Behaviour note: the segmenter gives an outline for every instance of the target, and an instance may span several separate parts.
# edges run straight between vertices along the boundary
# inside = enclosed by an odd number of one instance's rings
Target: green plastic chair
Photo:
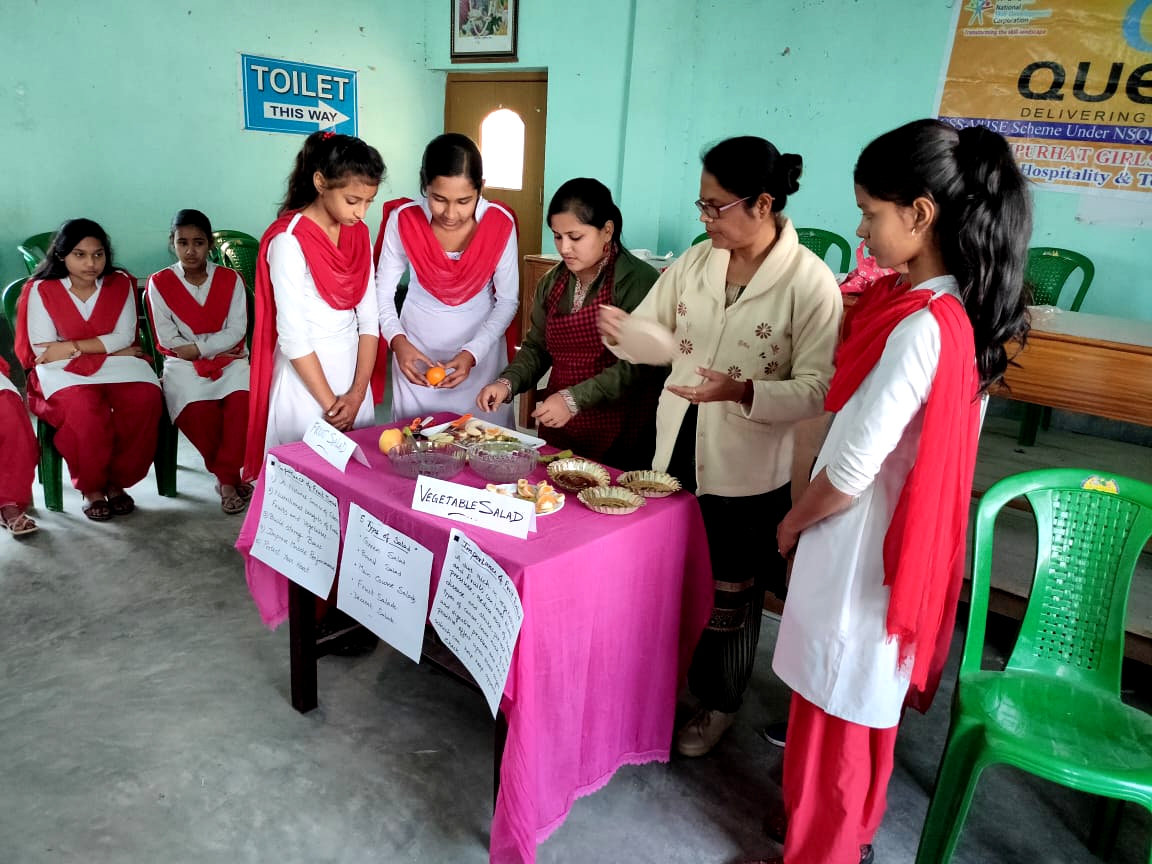
[[[47,510],[60,513],[63,509],[63,460],[54,444],[55,428],[37,417],[37,439],[39,451],[38,466],[38,478],[43,490]],[[12,281],[5,287],[0,301],[4,315],[13,334],[17,333],[17,309],[19,298],[27,279],[23,278]]]
[[[209,258],[213,263],[224,264],[225,260],[222,256],[222,246],[226,241],[235,240],[250,243],[258,249],[259,240],[246,232],[234,230],[221,230],[213,232],[214,247],[209,251]]]
[[[223,240],[219,245],[220,263],[238,271],[243,279],[246,287],[252,292],[255,288],[255,278],[256,268],[259,251],[259,242],[253,238],[243,239],[238,237]]]
[[[177,494],[177,457],[179,438],[179,432],[169,417],[166,404],[160,417],[154,463],[157,491],[162,496],[174,498]],[[144,299],[137,293],[139,318],[138,337],[142,348],[150,357],[157,377],[161,377],[163,373],[164,356],[159,352],[151,318],[143,309]]]
[[[1065,286],[1076,271],[1081,271],[1082,275],[1079,287],[1067,311],[1078,312],[1094,278],[1094,266],[1090,259],[1075,251],[1054,247],[1034,247],[1029,250],[1026,271],[1026,279],[1032,289],[1032,304],[1056,306]],[[1023,446],[1034,446],[1039,427],[1048,428],[1051,416],[1050,408],[1025,403],[1024,413],[1017,442]]]
[[[55,232],[45,232],[28,237],[22,244],[18,245],[17,249],[24,261],[29,274],[32,274],[39,265],[45,258],[55,236]]]
[[[693,240],[691,245],[693,246],[708,240],[710,235],[705,231],[696,236]]]
[[[1010,476],[995,484],[980,500],[975,529],[969,623],[952,708],[951,726],[918,849],[916,864],[946,864],[950,861],[981,772],[992,764],[1006,764],[1068,787],[1109,799],[1137,802],[1152,811],[1152,716],[1121,702],[1120,687],[1128,593],[1137,559],[1152,533],[1152,485],[1114,475],[1101,475],[1078,469],[1046,469]],[[1031,504],[1037,527],[1037,560],[1031,596],[1015,646],[1003,672],[981,669],[991,578],[994,525],[998,511],[1021,495]]]
[[[836,233],[822,229],[812,228],[796,228],[799,242],[822,259],[826,259],[829,249],[834,246],[840,251],[841,259],[837,273],[847,273],[851,269],[852,255],[852,248],[846,239]]]

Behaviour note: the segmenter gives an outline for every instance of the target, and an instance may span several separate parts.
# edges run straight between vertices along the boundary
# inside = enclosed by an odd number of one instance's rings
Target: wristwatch
[[[82,352],[78,343],[76,340],[71,340],[71,343],[73,350],[68,359],[74,359],[82,355]]]

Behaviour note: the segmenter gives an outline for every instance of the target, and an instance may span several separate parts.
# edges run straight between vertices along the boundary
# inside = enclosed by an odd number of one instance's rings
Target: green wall
[[[955,0],[589,0],[577,5],[551,0],[525,1],[520,18],[519,62],[510,66],[451,65],[449,57],[448,4],[440,0],[348,0],[314,20],[317,6],[298,0],[276,0],[268,6],[189,0],[179,6],[133,0],[111,5],[59,0],[6,0],[0,36],[0,115],[6,119],[0,154],[8,174],[0,206],[0,281],[21,275],[15,243],[74,215],[88,215],[106,224],[123,264],[142,273],[166,264],[165,227],[174,209],[191,205],[206,210],[217,225],[259,233],[270,220],[301,137],[242,131],[238,68],[239,51],[359,69],[361,135],[381,150],[391,172],[380,198],[414,191],[422,146],[442,128],[444,70],[548,69],[549,93],[546,198],[568,176],[598,176],[614,189],[623,207],[628,245],[666,251],[683,248],[700,230],[694,211],[701,147],[729,134],[760,134],[806,159],[802,189],[788,205],[795,222],[853,234],[856,217],[850,180],[852,163],[866,140],[895,125],[932,112]],[[1146,267],[1152,229],[1080,223],[1078,194],[1037,192],[1035,243],[1067,246],[1087,253],[1097,263],[1097,277],[1084,310],[1152,320],[1152,277]]]
[[[567,177],[593,174],[613,188],[622,206],[628,245],[665,251],[683,249],[701,229],[691,202],[697,197],[700,153],[704,145],[732,134],[758,134],[805,158],[805,175],[787,210],[798,225],[829,228],[851,238],[857,225],[850,171],[861,148],[879,133],[914,118],[932,115],[956,0],[717,0],[594,0],[575,6],[555,0],[529,0],[521,9],[520,68],[548,68],[550,89],[545,197]],[[1152,244],[1152,229],[1081,223],[1079,194],[1037,190],[1034,244],[1064,246],[1084,252],[1096,262],[1097,276],[1082,311],[1152,320],[1152,276],[1147,265]],[[478,71],[474,65],[451,67],[448,60],[448,7],[428,13],[428,60],[430,68]]]
[[[319,15],[316,3],[282,0],[269,4],[246,4],[216,0],[187,0],[179,4],[129,0],[107,3],[54,0],[4,0],[0,39],[0,111],[5,129],[0,138],[0,163],[5,166],[5,187],[0,199],[0,279],[5,283],[25,272],[14,246],[30,234],[53,229],[66,218],[83,215],[97,220],[109,231],[119,262],[141,275],[171,263],[166,250],[167,225],[175,209],[192,206],[206,211],[216,227],[240,229],[259,235],[271,220],[302,136],[244,131],[238,69],[240,52],[356,69],[359,73],[360,135],[380,150],[391,174],[377,201],[411,188],[424,143],[443,127],[443,75],[426,69],[424,7],[408,0],[346,0]],[[374,232],[379,220],[379,203],[368,218]]]

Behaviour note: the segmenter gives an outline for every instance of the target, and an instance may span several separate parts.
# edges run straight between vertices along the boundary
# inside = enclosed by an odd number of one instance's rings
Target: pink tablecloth
[[[536,848],[563,822],[576,797],[596,791],[623,765],[668,760],[672,738],[676,694],[711,608],[712,586],[706,539],[696,499],[687,493],[653,500],[630,517],[595,515],[569,494],[563,511],[538,519],[539,530],[525,541],[410,510],[415,481],[397,477],[375,446],[379,428],[352,432],[367,454],[371,469],[350,461],[346,475],[335,470],[301,443],[274,449],[280,461],[308,475],[339,499],[342,529],[352,501],[434,552],[431,599],[434,595],[450,529],[458,526],[503,566],[517,587],[526,613],[502,702],[509,728],[491,834],[490,859],[493,864],[534,862]],[[248,585],[265,623],[274,628],[287,618],[287,579],[248,555],[259,519],[263,494],[258,487],[236,546],[245,555]],[[467,469],[453,481],[478,486],[484,481]]]

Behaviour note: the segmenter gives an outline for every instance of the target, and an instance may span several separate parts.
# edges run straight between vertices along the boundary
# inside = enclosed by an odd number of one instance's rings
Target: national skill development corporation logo
[[[971,14],[968,22],[968,26],[976,25],[981,26],[985,26],[985,14],[992,14],[994,10],[995,0],[967,0],[963,9]]]

